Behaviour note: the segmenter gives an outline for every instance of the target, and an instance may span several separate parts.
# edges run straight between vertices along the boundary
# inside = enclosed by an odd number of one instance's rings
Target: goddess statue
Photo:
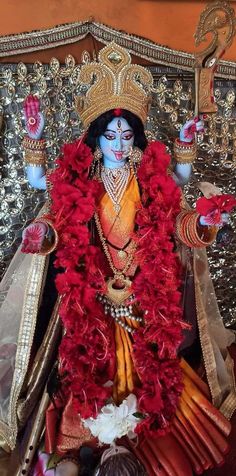
[[[163,144],[147,137],[144,128],[151,100],[153,80],[149,71],[138,65],[132,65],[129,53],[113,42],[100,51],[97,62],[82,64],[79,81],[87,87],[85,93],[78,98],[77,107],[86,132],[81,138],[64,146],[54,171],[47,175],[45,171],[45,142],[42,138],[44,123],[37,98],[29,97],[24,105],[28,136],[24,140],[25,158],[29,182],[35,187],[49,190],[49,202],[38,217],[24,230],[22,248],[13,261],[3,283],[2,327],[0,345],[1,364],[0,381],[0,432],[2,448],[20,456],[17,474],[50,475],[72,474],[190,476],[222,464],[228,449],[229,420],[236,406],[232,361],[226,348],[235,340],[222,323],[208,269],[205,248],[215,240],[218,227],[211,217],[201,215],[186,205],[181,188],[190,178],[191,166],[196,154],[195,133],[203,128],[202,120],[195,118],[184,125],[174,146],[175,168],[170,169],[170,158]],[[93,453],[96,469],[83,470],[84,455],[87,451],[90,466]],[[39,446],[36,464],[31,465],[34,453]],[[220,225],[228,218],[221,214]]]

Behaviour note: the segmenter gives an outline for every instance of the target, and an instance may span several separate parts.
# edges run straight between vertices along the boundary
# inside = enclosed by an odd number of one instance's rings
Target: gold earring
[[[137,170],[142,158],[143,153],[142,150],[137,147],[131,147],[129,157],[129,162],[134,174],[137,180]]]
[[[131,147],[131,148],[129,156],[130,161],[132,164],[139,165],[141,161],[143,153],[143,151],[137,147]]]
[[[91,172],[91,176],[93,177],[97,177],[95,178],[100,179],[101,175],[101,160],[103,156],[102,152],[99,146],[97,146],[93,154],[94,159],[92,165]]]
[[[93,154],[95,162],[100,161],[103,156],[101,148],[98,146],[97,146]]]

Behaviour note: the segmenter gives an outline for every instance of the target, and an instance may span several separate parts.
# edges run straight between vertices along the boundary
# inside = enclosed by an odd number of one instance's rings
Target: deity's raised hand
[[[195,136],[195,133],[199,133],[204,131],[204,124],[202,118],[196,117],[195,118],[188,120],[183,126],[180,131],[180,141],[189,143],[193,141]]]
[[[41,250],[43,242],[46,236],[48,229],[47,225],[45,223],[37,222],[38,223],[33,223],[31,224],[23,230],[22,239],[22,246],[21,251],[24,253],[37,253]]]
[[[40,112],[40,102],[37,96],[33,95],[29,95],[25,100],[24,105],[24,114],[27,132],[29,137],[33,139],[39,139],[41,138],[45,123],[44,118],[42,112]]]

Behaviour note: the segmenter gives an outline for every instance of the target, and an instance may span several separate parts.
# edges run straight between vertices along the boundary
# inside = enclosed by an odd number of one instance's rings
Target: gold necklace
[[[118,247],[113,244],[107,239],[106,238],[106,243],[111,247],[116,250],[117,250],[117,253],[118,257],[124,260],[128,255],[129,254],[125,251],[127,247],[128,247],[131,242],[131,237],[126,244],[121,248]]]
[[[106,290],[105,295],[109,302],[113,303],[114,306],[119,306],[126,302],[126,301],[132,294],[132,289],[131,287],[132,283],[130,279],[125,276],[132,263],[134,258],[134,254],[137,247],[136,243],[133,240],[131,249],[128,258],[124,267],[122,270],[118,270],[114,265],[107,245],[105,236],[104,236],[100,221],[97,213],[95,213],[95,222],[97,227],[98,233],[104,252],[106,256],[111,269],[114,274],[114,278],[108,278],[106,282],[107,286]]]
[[[129,180],[130,174],[130,169],[128,164],[125,164],[124,166],[116,168],[110,168],[102,166],[101,171],[101,177],[104,187],[112,202],[115,210],[118,214],[121,208],[120,203],[127,186]]]
[[[108,261],[110,267],[114,274],[114,278],[120,279],[124,278],[126,272],[127,272],[131,265],[133,261],[135,252],[137,247],[136,243],[132,240],[132,246],[127,259],[124,267],[123,270],[118,270],[114,265],[107,244],[106,239],[103,233],[102,227],[97,213],[94,214],[95,220],[95,221],[98,233],[103,249]]]

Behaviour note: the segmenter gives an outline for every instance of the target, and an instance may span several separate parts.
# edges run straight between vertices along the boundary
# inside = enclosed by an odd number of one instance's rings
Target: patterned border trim
[[[18,338],[17,347],[17,351],[15,359],[15,366],[12,383],[7,421],[5,422],[0,419],[0,438],[4,439],[4,444],[7,444],[12,451],[14,449],[17,435],[18,424],[17,415],[17,403],[24,381],[28,366],[35,329],[39,303],[41,296],[42,288],[44,281],[44,274],[47,268],[47,257],[37,255],[33,255],[31,259],[27,280],[23,306],[22,310],[21,321]]]
[[[91,21],[84,21],[58,26],[54,28],[13,35],[9,35],[0,37],[0,57],[6,57],[19,54],[43,50],[67,44],[74,43],[84,38],[89,34],[97,40],[106,44],[111,41],[115,41],[120,45],[128,49],[130,53],[152,62],[175,67],[192,72],[194,67],[194,55],[162,46],[143,38],[120,31],[102,24]],[[221,61],[217,71],[216,76],[224,78],[236,79],[236,62],[225,61]]]
[[[210,389],[213,405],[219,408],[226,418],[230,419],[236,408],[236,395],[235,380],[232,365],[232,360],[227,353],[225,362],[228,374],[226,379],[217,366],[216,361],[217,355],[214,349],[214,340],[211,336],[209,320],[213,317],[212,326],[216,321],[218,312],[218,307],[216,299],[214,295],[214,288],[209,273],[206,249],[194,249],[193,256],[194,285],[195,291],[196,307],[200,341],[205,370],[208,384]],[[207,312],[207,308],[204,302],[206,302],[206,297],[203,289],[207,289],[207,292],[213,293],[213,299],[214,301],[212,315],[208,316]],[[196,264],[199,259],[201,264],[201,270],[205,268],[205,270],[199,274],[198,267]],[[223,358],[223,352],[221,352]]]
[[[42,290],[42,285],[44,274],[46,270],[47,261],[47,256],[33,255],[32,262],[27,280],[25,296],[22,314],[22,319],[18,339],[17,350],[13,380],[10,398],[8,421],[8,435],[5,435],[8,444],[12,450],[15,446],[15,441],[17,434],[17,403],[24,380],[28,366],[36,323],[38,308]]]

